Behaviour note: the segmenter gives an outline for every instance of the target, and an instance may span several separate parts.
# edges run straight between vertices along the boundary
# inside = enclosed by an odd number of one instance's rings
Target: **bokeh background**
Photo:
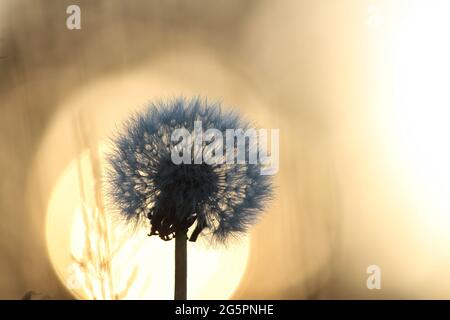
[[[449,298],[450,236],[450,183],[447,121],[449,117],[449,46],[445,44],[450,28],[446,20],[450,5],[438,0],[285,0],[281,1],[255,0],[182,1],[178,0],[84,0],[0,0],[0,299],[38,298],[69,299],[76,297],[58,271],[50,247],[69,252],[66,242],[49,236],[49,228],[66,230],[67,226],[53,225],[48,221],[49,205],[59,180],[67,167],[86,147],[102,143],[129,112],[155,98],[183,94],[204,96],[235,108],[263,128],[280,128],[280,169],[276,177],[276,196],[260,223],[251,231],[248,258],[244,271],[230,298],[241,299],[336,299]],[[68,30],[66,9],[71,3],[81,7],[81,30]],[[380,266],[382,278],[380,290],[368,290],[366,268],[371,265]],[[68,202],[61,201],[56,210],[64,211]],[[67,191],[67,200],[74,195]]]

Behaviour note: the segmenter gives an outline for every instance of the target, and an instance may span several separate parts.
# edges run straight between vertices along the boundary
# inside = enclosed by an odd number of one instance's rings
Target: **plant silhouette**
[[[220,105],[196,98],[189,100],[182,98],[176,98],[167,102],[151,103],[144,112],[134,114],[124,125],[123,129],[113,139],[113,150],[108,156],[109,167],[106,179],[110,202],[127,222],[140,224],[147,219],[151,222],[149,235],[157,235],[163,240],[167,241],[175,238],[175,299],[186,299],[187,254],[186,240],[195,241],[201,233],[214,243],[223,244],[229,239],[246,232],[256,221],[272,194],[271,177],[260,174],[261,164],[249,162],[250,139],[245,140],[245,162],[223,162],[211,165],[204,163],[194,164],[194,158],[205,151],[209,144],[203,141],[200,149],[191,153],[192,161],[188,163],[175,164],[171,157],[172,150],[181,141],[172,141],[172,134],[175,129],[183,128],[193,133],[195,121],[201,121],[203,130],[213,128],[225,133],[226,129],[248,129],[250,125],[235,113],[222,111]],[[231,153],[236,157],[238,145],[234,136]]]

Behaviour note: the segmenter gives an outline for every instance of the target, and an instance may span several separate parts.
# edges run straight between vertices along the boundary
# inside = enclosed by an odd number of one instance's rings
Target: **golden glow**
[[[174,241],[165,242],[156,237],[148,237],[145,230],[132,230],[115,219],[100,207],[95,205],[95,179],[92,173],[90,153],[85,151],[79,159],[75,159],[61,175],[56,184],[48,205],[47,240],[51,260],[62,282],[79,298],[96,299],[172,299],[174,282]],[[226,248],[212,248],[200,238],[198,243],[188,243],[188,299],[226,299],[231,297],[245,271],[249,250],[249,238]]]
[[[417,180],[416,199],[420,199],[427,203],[416,203],[426,209],[420,223],[428,225],[436,231],[441,231],[446,233],[450,225],[450,152],[449,144],[450,134],[450,45],[448,41],[450,2],[443,0],[439,1],[423,1],[410,1],[393,36],[392,87],[393,110],[395,119],[393,125],[395,132],[394,136],[399,138],[395,147],[400,149],[403,155],[402,159]]]
[[[232,104],[248,106],[258,110],[263,107],[251,95],[243,93],[243,85],[238,86],[240,91],[232,90],[239,81],[221,69],[210,55],[202,52],[189,56],[185,51],[182,56],[191,65],[197,64],[217,74],[217,83],[207,78],[199,77],[200,83],[180,81],[180,57],[170,58],[168,54],[154,66],[155,61],[125,73],[98,79],[92,84],[72,94],[62,105],[47,133],[39,150],[33,176],[40,185],[40,189],[47,203],[46,237],[49,257],[61,281],[79,298],[99,298],[172,299],[174,278],[174,242],[165,242],[156,237],[148,237],[145,230],[136,233],[125,227],[110,214],[103,215],[96,183],[100,178],[95,178],[98,163],[95,150],[98,141],[107,141],[131,113],[144,107],[147,101],[157,98],[166,98],[176,95],[192,96],[199,93],[198,88],[202,88],[202,94],[220,97],[223,92],[236,92],[231,97]],[[224,247],[211,248],[199,238],[198,243],[188,243],[188,299],[223,299],[232,298],[246,270],[250,247],[250,236]],[[107,270],[112,270],[112,281],[109,276]],[[122,248],[112,255],[116,247]],[[106,216],[106,222],[98,217]],[[200,66],[194,70],[203,70]],[[86,232],[86,224],[90,231]]]
[[[450,60],[448,38],[450,0],[345,0],[339,1],[295,1],[265,1],[245,16],[245,23],[239,25],[239,38],[221,37],[216,44],[228,48],[230,39],[240,50],[219,50],[194,33],[174,47],[165,42],[152,41],[150,47],[130,46],[128,41],[117,41],[134,18],[132,13],[118,17],[123,23],[116,24],[100,35],[101,46],[92,47],[88,40],[81,56],[74,51],[62,68],[50,61],[49,68],[37,68],[36,59],[45,61],[46,56],[27,55],[37,45],[29,41],[23,19],[15,19],[19,25],[12,29],[17,37],[18,53],[23,53],[24,71],[30,80],[23,84],[22,77],[11,73],[12,90],[7,90],[3,118],[5,138],[0,143],[15,151],[0,154],[6,169],[17,157],[36,156],[27,186],[28,216],[17,215],[16,223],[30,224],[30,217],[41,222],[48,206],[48,247],[51,260],[64,284],[73,287],[70,248],[81,257],[79,246],[84,245],[82,214],[78,193],[75,160],[84,148],[80,148],[73,132],[73,119],[78,115],[86,125],[89,139],[100,141],[107,139],[124,118],[147,101],[177,95],[203,95],[236,107],[263,128],[281,128],[281,169],[276,178],[277,195],[261,222],[252,229],[252,244],[248,270],[234,297],[245,298],[450,298],[450,279],[447,275],[450,264],[449,178],[448,121]],[[382,291],[366,290],[365,270],[372,263],[382,267]],[[51,290],[48,280],[37,272],[24,272],[31,290]],[[147,256],[154,264],[153,245],[164,246],[164,242],[138,234],[144,238]],[[11,215],[23,200],[19,191],[4,203]],[[57,96],[47,90],[55,76],[62,81]],[[104,62],[104,54],[112,43],[118,53]],[[46,128],[40,145],[29,135]],[[34,260],[27,256],[17,261],[43,261],[42,254],[34,251]],[[4,277],[2,284],[17,287],[13,278]],[[121,275],[123,285],[130,275],[129,267]],[[163,276],[172,282],[171,271],[164,270]],[[30,110],[28,101],[43,101]],[[0,263],[3,271],[9,271],[6,259]],[[108,2],[109,13],[116,12],[114,4]],[[46,123],[51,111],[55,111],[52,123]],[[208,285],[209,294],[216,292],[211,281]],[[160,250],[172,260],[172,251]],[[14,179],[18,191],[22,180]],[[131,287],[130,296],[140,288]],[[36,223],[36,232],[41,232],[40,224]],[[199,271],[190,266],[190,273]]]
[[[121,236],[129,238],[112,266],[114,273],[112,290],[110,290],[109,279],[104,277],[105,295],[99,283],[92,285],[93,290],[87,290],[83,274],[75,262],[80,259],[83,246],[87,243],[84,233],[83,209],[90,215],[97,212],[92,163],[97,163],[90,153],[100,141],[107,141],[133,112],[143,109],[148,101],[180,95],[190,97],[198,94],[223,100],[224,106],[242,106],[242,112],[251,116],[261,127],[278,128],[279,123],[271,124],[274,118],[267,105],[261,102],[244,81],[219,62],[209,51],[195,49],[178,54],[164,54],[159,60],[151,59],[137,68],[99,78],[76,91],[67,93],[66,101],[62,101],[39,147],[30,177],[30,202],[36,203],[36,185],[40,191],[38,200],[42,200],[45,207],[31,206],[38,214],[46,211],[46,239],[49,258],[61,282],[80,298],[92,298],[94,293],[96,298],[109,297],[122,292],[132,274],[134,262],[138,262],[139,271],[125,298],[155,299],[173,299],[173,243],[167,243],[155,237],[147,237],[145,229],[133,236],[108,214],[108,235],[120,242]],[[251,237],[240,239],[225,248],[208,248],[207,244],[201,242],[188,245],[188,298],[224,299],[238,297],[263,297],[268,290],[280,290],[281,280],[290,282],[302,280],[322,263],[327,251],[322,249],[315,252],[315,259],[308,259],[307,271],[290,275],[284,271],[297,262],[291,253],[278,248],[285,241],[284,233],[273,225],[278,220],[275,209],[265,213],[263,220],[251,230]],[[81,170],[86,207],[82,205],[79,184]],[[274,270],[268,277],[265,266],[268,262]],[[126,266],[120,264],[126,260],[131,263]],[[300,256],[301,252],[295,247],[295,254]],[[214,74],[212,78],[199,75]],[[297,242],[302,236],[297,231]],[[97,237],[88,232],[92,240]],[[93,244],[90,250],[98,250]],[[295,211],[295,220],[299,217]],[[250,241],[252,245],[250,259]],[[84,285],[79,288],[79,281]],[[130,252],[132,246],[135,253]]]

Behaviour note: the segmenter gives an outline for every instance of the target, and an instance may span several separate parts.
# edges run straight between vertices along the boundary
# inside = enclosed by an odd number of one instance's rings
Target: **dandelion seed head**
[[[199,234],[209,235],[211,240],[220,243],[246,232],[250,226],[254,224],[272,195],[271,177],[260,174],[260,164],[250,164],[246,155],[246,162],[242,164],[194,164],[195,153],[192,153],[192,164],[174,164],[171,157],[171,151],[177,142],[171,140],[172,132],[176,129],[184,128],[193,133],[195,121],[201,121],[203,130],[214,128],[220,130],[225,138],[225,130],[238,128],[247,129],[250,125],[235,113],[222,110],[219,104],[196,98],[189,100],[182,98],[176,98],[170,101],[151,103],[144,112],[134,114],[124,125],[122,129],[113,140],[113,150],[108,156],[108,171],[106,180],[109,199],[120,215],[130,222],[139,222],[149,218],[151,226],[150,235],[157,235],[164,240],[171,240],[179,231],[191,231],[190,240],[195,241]],[[203,144],[201,152],[207,145]]]

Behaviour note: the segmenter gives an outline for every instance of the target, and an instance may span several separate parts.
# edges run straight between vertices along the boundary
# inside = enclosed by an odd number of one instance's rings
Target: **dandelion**
[[[193,152],[190,163],[175,164],[172,160],[172,151],[179,141],[173,141],[172,136],[174,130],[182,128],[193,131],[195,121],[201,121],[203,129],[215,128],[223,132],[231,128],[249,129],[249,124],[234,113],[222,111],[219,104],[212,104],[197,98],[188,101],[182,98],[177,98],[171,101],[152,103],[144,112],[134,114],[125,124],[123,129],[113,140],[113,151],[108,155],[109,168],[106,181],[110,200],[125,221],[141,225],[147,218],[150,223],[149,235],[156,235],[166,241],[175,239],[175,299],[186,299],[186,240],[196,241],[199,235],[206,236],[214,243],[223,244],[228,240],[246,232],[256,221],[272,194],[271,177],[260,174],[261,164],[248,162],[248,152],[251,148],[250,142],[246,141],[246,161],[237,163],[226,162],[213,164],[195,164],[194,157],[205,150],[209,144],[203,141],[201,149]],[[237,154],[238,143],[233,143],[232,154]]]

